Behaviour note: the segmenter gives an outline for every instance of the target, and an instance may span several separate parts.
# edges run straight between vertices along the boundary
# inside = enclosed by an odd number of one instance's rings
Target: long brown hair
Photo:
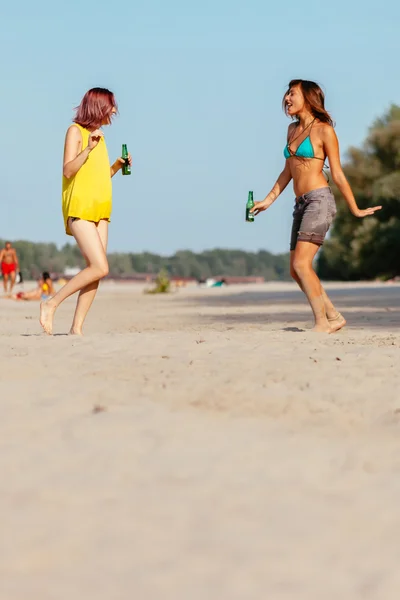
[[[299,79],[292,79],[288,85],[288,89],[283,98],[282,104],[284,112],[288,116],[286,103],[285,100],[286,96],[292,87],[299,86],[302,92],[307,107],[315,118],[324,123],[334,126],[334,123],[330,115],[325,108],[325,96],[320,86],[316,82]]]

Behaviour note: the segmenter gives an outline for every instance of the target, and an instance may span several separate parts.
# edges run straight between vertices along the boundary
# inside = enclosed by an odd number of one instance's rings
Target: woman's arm
[[[292,179],[289,163],[289,159],[286,159],[285,167],[279,176],[275,184],[264,200],[259,202],[255,202],[255,206],[249,211],[256,215],[270,207],[273,203],[279,196],[284,190]]]
[[[119,158],[115,161],[115,162],[110,168],[110,172],[112,178],[119,170],[120,170],[125,162],[125,159]]]
[[[17,254],[15,250],[13,250],[14,262],[17,272],[19,269],[19,262]]]
[[[46,282],[48,286],[49,290],[49,295],[52,296],[55,294],[55,289],[54,291],[53,283],[51,279],[47,279]]]
[[[90,133],[88,141],[88,145],[85,149],[81,151],[82,143],[82,137],[78,127],[71,125],[68,130],[66,136],[64,148],[63,173],[66,178],[70,178],[76,175],[76,174],[86,161],[90,153],[97,145],[103,135],[103,131],[97,130]]]
[[[383,206],[376,206],[363,210],[359,209],[350,186],[343,171],[340,160],[339,145],[337,137],[333,127],[329,126],[323,127],[323,140],[324,150],[329,162],[332,178],[334,182],[343,196],[352,214],[357,217],[363,217],[373,215],[376,211],[381,209]]]

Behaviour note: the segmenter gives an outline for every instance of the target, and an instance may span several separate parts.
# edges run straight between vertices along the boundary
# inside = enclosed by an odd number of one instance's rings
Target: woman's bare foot
[[[325,324],[323,324],[315,325],[312,330],[312,332],[321,333],[325,333],[329,334],[332,333],[332,328],[331,328],[329,323]]]
[[[342,328],[346,325],[346,321],[342,314],[339,311],[338,313],[335,317],[327,319],[331,328],[332,332],[336,332]]]
[[[79,329],[75,327],[71,327],[71,329],[69,333],[69,335],[83,336],[83,332],[82,329]]]
[[[51,303],[51,299],[47,301],[42,301],[40,305],[40,323],[44,330],[48,335],[52,335],[53,320],[56,307]]]

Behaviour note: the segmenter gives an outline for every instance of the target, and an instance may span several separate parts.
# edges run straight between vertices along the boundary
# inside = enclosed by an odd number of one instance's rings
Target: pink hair
[[[102,124],[105,118],[111,119],[113,107],[118,108],[113,93],[107,89],[103,88],[91,88],[84,96],[79,106],[75,108],[76,114],[74,122],[85,128],[99,128]]]

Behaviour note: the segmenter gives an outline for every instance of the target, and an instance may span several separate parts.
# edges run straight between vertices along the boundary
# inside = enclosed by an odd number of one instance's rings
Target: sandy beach
[[[67,336],[74,308],[74,299],[66,301],[57,312],[54,337],[42,335],[38,321],[38,304],[0,300],[0,394],[1,400],[0,451],[0,600],[263,600],[397,600],[399,595],[400,515],[400,286],[371,284],[327,285],[333,300],[349,322],[345,330],[330,336],[310,333],[311,313],[303,297],[291,283],[204,289],[189,286],[169,295],[146,296],[140,285],[104,282],[91,311],[83,339]]]

